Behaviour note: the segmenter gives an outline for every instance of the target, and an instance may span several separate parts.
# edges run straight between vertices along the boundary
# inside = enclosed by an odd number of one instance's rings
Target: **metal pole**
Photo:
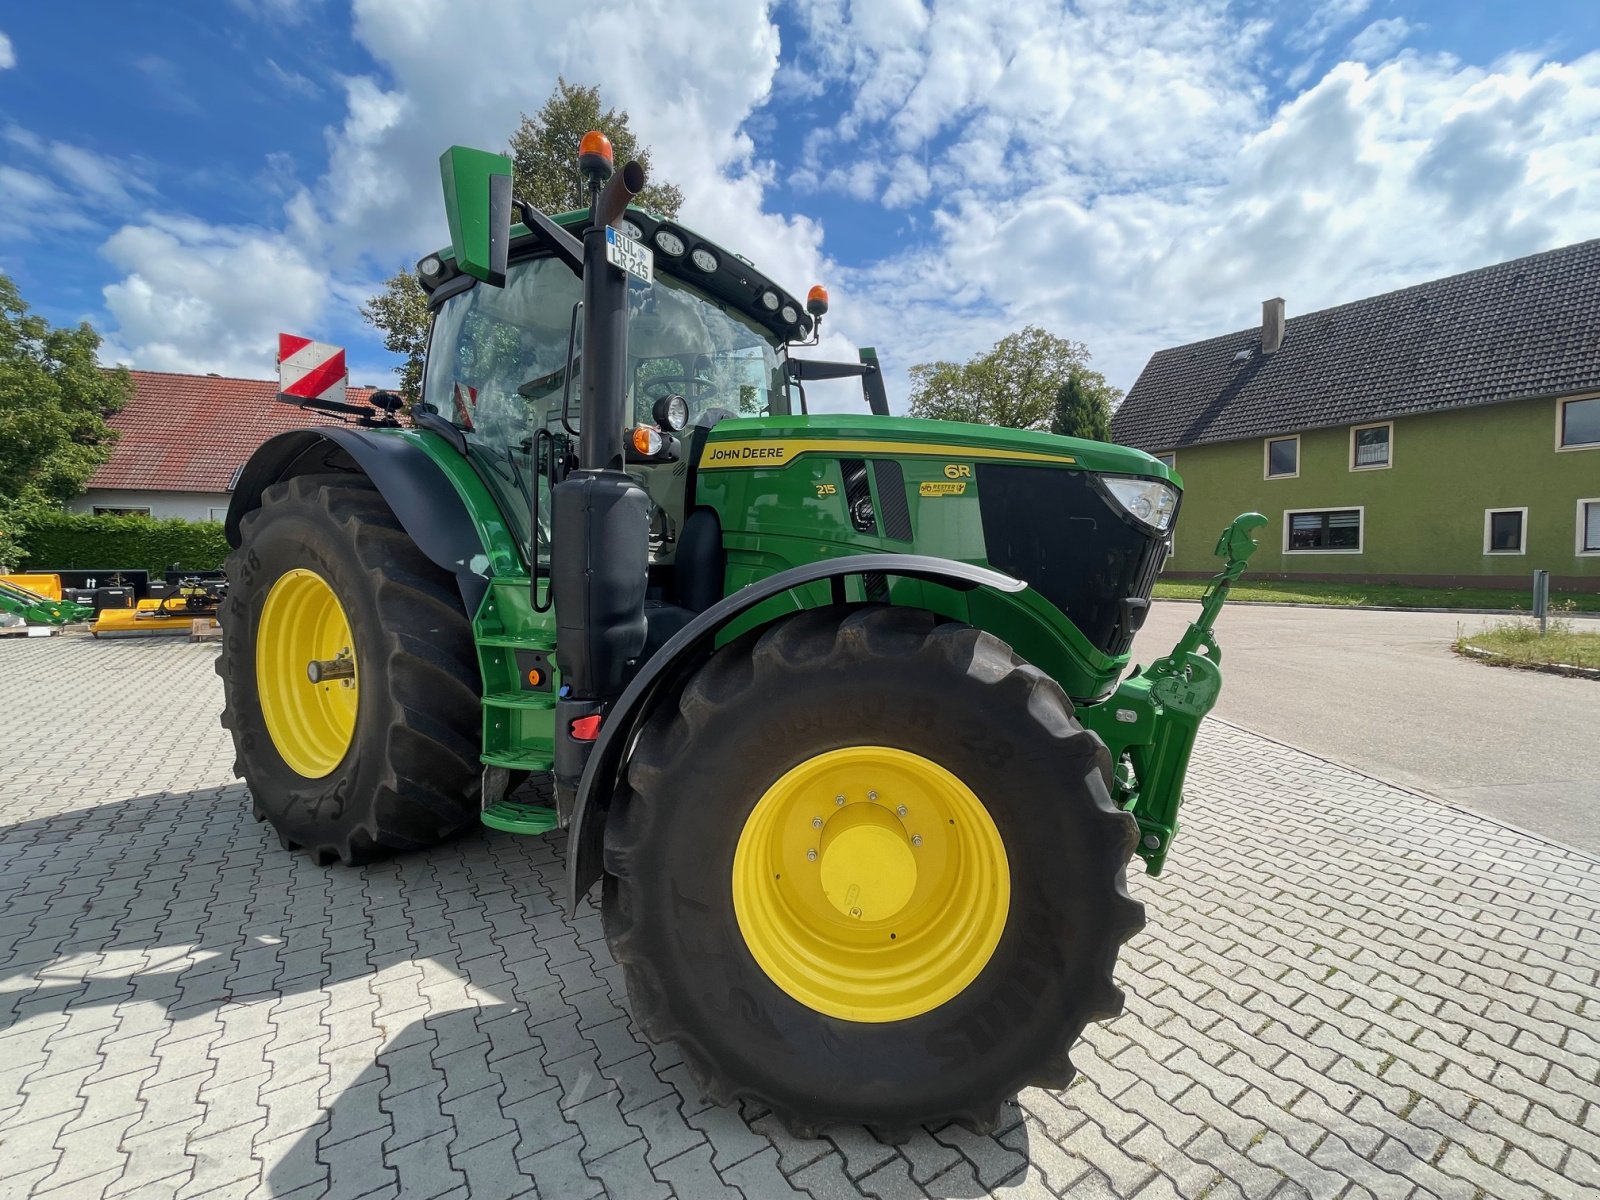
[[[1547,633],[1549,592],[1549,572],[1545,570],[1535,570],[1533,580],[1533,615],[1538,619],[1541,638]]]

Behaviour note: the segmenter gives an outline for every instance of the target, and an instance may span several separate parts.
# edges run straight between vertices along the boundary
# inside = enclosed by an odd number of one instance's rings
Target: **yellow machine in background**
[[[90,629],[94,636],[140,636],[160,634],[189,634],[195,619],[215,617],[226,590],[226,581],[191,577],[182,579],[171,592],[159,598],[139,600],[135,608],[101,609]]]

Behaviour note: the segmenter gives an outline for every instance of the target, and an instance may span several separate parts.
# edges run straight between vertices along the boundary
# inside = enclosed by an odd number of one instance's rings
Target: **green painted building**
[[[1255,577],[1525,587],[1535,569],[1549,570],[1556,588],[1600,591],[1600,239],[1285,320],[1281,298],[1264,303],[1262,325],[1154,354],[1113,419],[1113,439],[1154,453],[1176,467],[1186,486],[1168,576],[1210,575],[1214,534],[1241,510],[1258,509],[1272,520],[1250,569]]]

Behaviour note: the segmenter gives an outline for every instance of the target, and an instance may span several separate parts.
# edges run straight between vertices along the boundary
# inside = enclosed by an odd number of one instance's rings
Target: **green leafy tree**
[[[1109,442],[1111,438],[1110,428],[1113,402],[1120,396],[1118,390],[1108,385],[1099,373],[1075,367],[1058,389],[1050,428],[1052,433],[1079,438]]]
[[[1088,386],[1096,386],[1113,395],[1099,374],[1088,369],[1089,354],[1084,344],[1056,336],[1032,324],[999,340],[990,350],[962,363],[942,361],[911,366],[911,416],[1017,428],[1049,429],[1055,413],[1057,393],[1063,383],[1076,371]]]
[[[667,217],[676,217],[684,197],[680,189],[669,182],[651,182],[651,159],[649,149],[641,146],[630,129],[627,111],[612,108],[602,111],[599,87],[582,87],[558,78],[557,86],[536,115],[523,114],[519,125],[509,141],[513,160],[516,196],[550,214],[588,206],[587,186],[578,167],[577,146],[584,133],[597,128],[610,139],[617,167],[635,159],[645,168],[647,185],[633,203]]]
[[[102,338],[87,324],[55,328],[29,310],[11,279],[0,273],[0,505],[9,527],[29,508],[56,505],[81,493],[94,470],[109,456],[116,435],[105,420],[125,403],[132,391],[131,377],[125,369],[104,370],[96,357]]]
[[[385,282],[384,290],[366,301],[361,308],[362,317],[383,333],[385,348],[403,357],[398,390],[408,408],[420,399],[423,367],[429,328],[426,296],[414,272],[403,268]]]
[[[588,201],[577,165],[577,146],[584,133],[597,128],[609,136],[618,166],[636,158],[649,174],[650,154],[629,129],[627,112],[613,108],[602,111],[599,88],[570,85],[562,77],[536,116],[523,115],[508,147],[513,160],[516,196],[551,214],[583,207]],[[402,269],[385,282],[383,290],[361,306],[363,318],[383,333],[386,348],[404,358],[399,390],[408,407],[421,399],[422,371],[428,333],[428,316],[425,295],[412,269]],[[663,216],[675,217],[683,200],[681,189],[667,182],[650,182],[635,202]]]

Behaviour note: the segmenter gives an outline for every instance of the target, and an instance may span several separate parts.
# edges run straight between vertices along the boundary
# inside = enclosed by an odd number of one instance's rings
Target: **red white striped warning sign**
[[[280,333],[278,356],[281,395],[299,401],[312,399],[339,402],[344,402],[348,375],[344,349],[288,333]]]

